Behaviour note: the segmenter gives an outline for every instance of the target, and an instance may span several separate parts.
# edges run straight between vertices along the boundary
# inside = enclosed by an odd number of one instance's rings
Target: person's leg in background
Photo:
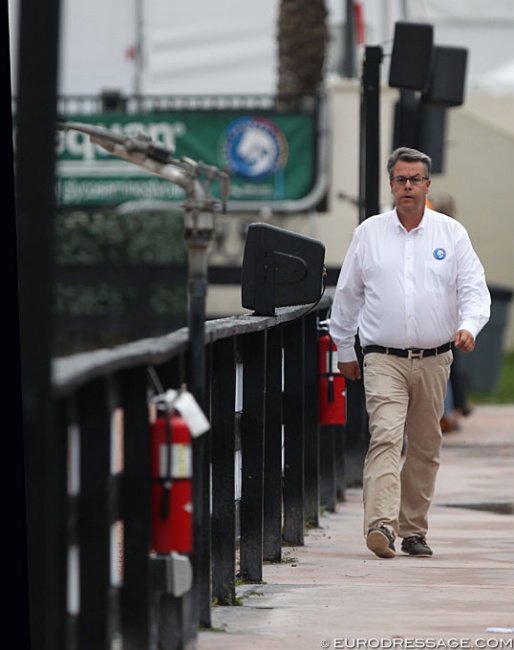
[[[449,433],[458,430],[459,426],[455,413],[453,390],[451,379],[449,379],[447,383],[447,388],[446,397],[444,403],[444,412],[440,422],[441,429],[442,433]]]
[[[454,356],[450,376],[450,380],[452,388],[453,400],[453,406],[456,413],[462,416],[466,417],[471,414],[473,409],[469,401],[469,383],[468,378],[462,366],[461,356],[461,352],[455,349],[452,344],[452,349]]]

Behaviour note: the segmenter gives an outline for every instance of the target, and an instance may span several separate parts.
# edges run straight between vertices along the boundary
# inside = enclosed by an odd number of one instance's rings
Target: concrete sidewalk
[[[345,501],[336,511],[322,516],[320,528],[309,532],[302,547],[284,548],[283,563],[263,566],[263,584],[237,587],[242,606],[213,608],[212,630],[199,632],[197,650],[270,650],[315,650],[321,648],[514,648],[514,583],[514,406],[479,406],[462,424],[460,431],[444,435],[442,460],[434,502],[430,512],[430,530],[427,539],[434,552],[432,558],[414,558],[399,552],[394,559],[379,559],[365,548],[362,530],[362,494],[360,489],[348,489]]]

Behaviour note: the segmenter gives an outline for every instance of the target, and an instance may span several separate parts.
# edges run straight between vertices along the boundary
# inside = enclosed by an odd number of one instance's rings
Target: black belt
[[[440,354],[448,351],[452,348],[450,342],[436,348],[426,349],[402,349],[372,345],[366,347],[362,349],[364,355],[370,353],[375,352],[385,354],[411,359],[419,359]]]

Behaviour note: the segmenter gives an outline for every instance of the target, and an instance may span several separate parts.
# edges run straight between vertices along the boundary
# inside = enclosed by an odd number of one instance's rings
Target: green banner
[[[301,199],[308,195],[316,182],[316,115],[292,114],[246,114],[213,111],[209,112],[177,112],[149,113],[133,115],[122,113],[87,115],[66,115],[69,121],[98,126],[131,136],[141,132],[168,148],[174,148],[174,157],[178,159],[183,156],[228,171],[230,175],[230,200],[269,202]],[[164,200],[181,201],[186,198],[185,191],[173,183],[157,176],[134,164],[112,155],[89,140],[89,136],[74,130],[58,131],[58,170],[57,199],[61,206],[87,206],[114,205],[133,200]],[[219,187],[213,182],[213,194],[219,197]]]

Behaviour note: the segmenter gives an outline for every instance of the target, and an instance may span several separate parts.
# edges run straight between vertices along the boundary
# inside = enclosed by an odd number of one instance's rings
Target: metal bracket
[[[159,592],[170,594],[176,597],[180,597],[191,590],[193,579],[193,575],[192,566],[189,557],[172,551],[170,554],[159,554],[150,558],[151,564],[151,580],[153,589]]]

